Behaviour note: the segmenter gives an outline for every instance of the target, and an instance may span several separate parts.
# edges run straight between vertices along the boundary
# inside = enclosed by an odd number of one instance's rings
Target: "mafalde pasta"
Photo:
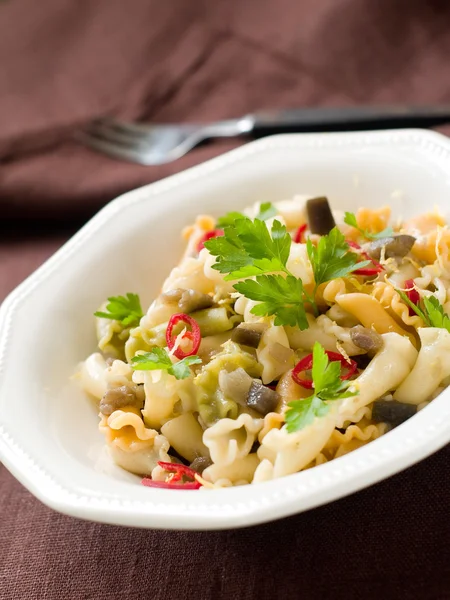
[[[142,477],[143,485],[174,490],[212,489],[258,483],[293,474],[336,460],[384,435],[427,407],[450,382],[450,234],[444,217],[435,212],[393,220],[389,205],[374,210],[362,207],[355,213],[332,209],[326,197],[297,196],[288,201],[257,203],[241,212],[233,211],[218,218],[202,214],[182,231],[186,244],[183,256],[162,284],[160,292],[144,314],[137,290],[102,300],[94,318],[99,347],[80,365],[79,382],[99,407],[100,427],[113,461],[124,469]]]

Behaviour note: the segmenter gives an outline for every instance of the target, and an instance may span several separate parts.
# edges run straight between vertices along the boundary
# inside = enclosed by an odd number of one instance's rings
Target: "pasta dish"
[[[173,268],[146,313],[142,309],[138,290],[108,298],[94,315],[99,348],[83,362],[78,375],[84,390],[98,402],[101,431],[116,465],[143,477],[142,483],[150,487],[191,490],[259,483],[321,465],[357,449],[402,424],[433,400],[450,382],[450,232],[438,211],[394,222],[388,205],[375,210],[362,207],[355,213],[332,210],[326,197],[299,197],[274,203],[258,203],[242,212],[231,212],[217,219],[202,215],[182,232],[187,246],[179,264]]]

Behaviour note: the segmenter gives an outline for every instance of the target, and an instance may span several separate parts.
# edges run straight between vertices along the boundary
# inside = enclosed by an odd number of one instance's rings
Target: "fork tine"
[[[148,151],[131,146],[120,145],[116,142],[111,142],[102,138],[86,132],[79,132],[76,136],[77,141],[112,157],[147,166],[162,164],[168,161]]]
[[[114,121],[107,121],[99,120],[90,124],[87,129],[87,133],[93,136],[107,140],[113,143],[117,143],[121,145],[130,146],[134,146],[138,144],[146,144],[150,141],[151,133],[144,134],[136,132],[127,127],[120,127],[116,125]]]
[[[113,129],[117,131],[137,137],[147,138],[148,137],[157,131],[165,130],[163,129],[170,127],[170,125],[152,125],[128,122],[126,122],[108,118],[109,119],[103,119],[100,121],[107,125]]]

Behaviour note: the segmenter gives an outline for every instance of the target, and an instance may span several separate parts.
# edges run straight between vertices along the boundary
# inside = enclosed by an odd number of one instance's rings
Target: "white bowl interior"
[[[48,487],[56,480],[58,490],[69,489],[74,496],[147,501],[154,492],[136,486],[137,478],[112,465],[103,447],[103,440],[98,431],[97,408],[70,380],[78,362],[96,349],[92,314],[107,296],[132,291],[139,293],[146,308],[172,267],[177,263],[183,249],[180,231],[200,213],[219,215],[234,209],[241,209],[255,201],[275,201],[303,193],[328,196],[335,208],[354,210],[360,206],[375,207],[390,203],[395,216],[407,216],[429,210],[435,203],[448,213],[450,187],[448,158],[438,158],[426,148],[436,142],[432,136],[414,146],[404,133],[393,144],[383,134],[335,136],[323,135],[312,136],[283,136],[253,144],[199,168],[155,185],[131,192],[105,209],[33,279],[16,292],[2,334],[7,336],[0,359],[0,421],[8,434],[5,438],[12,448],[15,440],[20,440],[20,448],[48,473]],[[13,466],[16,474],[48,502],[35,480],[30,479]],[[212,494],[230,494],[236,490],[223,490]],[[119,521],[134,523],[125,514]],[[69,510],[61,499],[59,509]],[[155,524],[151,518],[143,525]],[[166,502],[167,495],[157,496]]]

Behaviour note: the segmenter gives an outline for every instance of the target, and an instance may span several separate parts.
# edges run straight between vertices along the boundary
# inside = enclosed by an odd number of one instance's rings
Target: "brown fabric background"
[[[419,103],[449,101],[450,5],[444,0],[251,0],[206,2],[146,0],[72,0],[2,0],[0,8],[0,299],[56,250],[90,214],[122,191],[158,179],[235,147],[237,141],[223,141],[196,150],[175,163],[155,168],[127,165],[96,154],[70,141],[74,129],[96,117],[109,114],[132,119],[189,121],[225,118],[259,109],[307,105],[398,102]],[[344,598],[449,599],[450,593],[449,447],[418,465],[382,483],[333,504],[275,523],[236,531],[208,533],[146,531],[87,523],[54,513],[39,503],[0,465],[0,600],[147,598],[165,599],[337,599]]]

